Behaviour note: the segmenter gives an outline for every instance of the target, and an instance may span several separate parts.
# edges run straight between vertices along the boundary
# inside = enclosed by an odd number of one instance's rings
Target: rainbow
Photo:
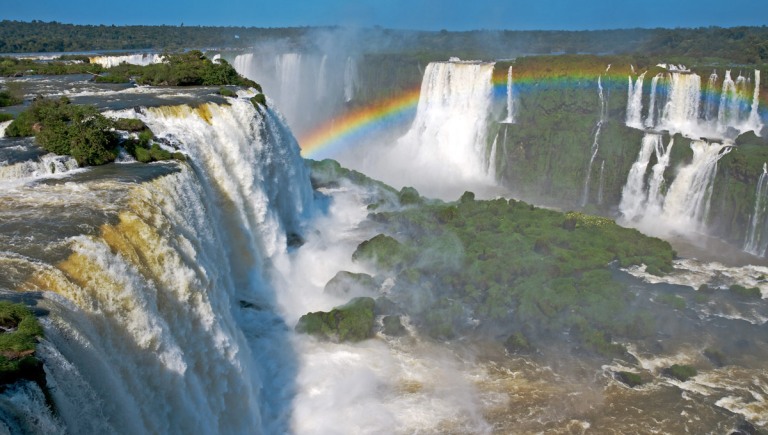
[[[308,134],[299,139],[302,156],[309,158],[323,158],[337,153],[342,149],[356,144],[360,139],[377,132],[390,128],[393,123],[400,122],[405,119],[412,120],[419,98],[420,88],[413,88],[393,97],[378,101],[368,106],[352,110],[325,123]]]
[[[299,139],[302,155],[308,158],[323,158],[335,155],[344,149],[355,146],[368,135],[387,130],[395,123],[412,120],[419,100],[420,87],[415,87],[390,98],[378,101],[368,106],[354,109],[323,124]],[[524,69],[515,75],[514,82],[516,92],[527,92],[538,86],[549,88],[571,88],[575,86],[594,87],[596,78],[595,74],[573,71],[546,76],[527,73]],[[507,75],[506,68],[496,68],[492,79],[494,99],[502,99],[506,97]],[[601,74],[604,81],[609,80],[621,84],[626,84],[628,73],[615,69]],[[720,88],[708,89],[702,87],[702,98],[720,99]],[[768,105],[768,92],[761,92],[760,97],[761,113]],[[745,105],[751,104],[752,92],[739,95]],[[658,92],[665,92],[664,87],[660,87]],[[638,76],[633,74],[633,80]]]

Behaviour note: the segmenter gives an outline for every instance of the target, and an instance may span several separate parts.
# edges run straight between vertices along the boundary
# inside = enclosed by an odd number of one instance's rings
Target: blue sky
[[[291,26],[338,25],[434,30],[507,29],[519,30],[552,29],[574,30],[643,27],[682,27],[756,25],[768,25],[768,0],[752,0],[728,3],[721,0],[525,0],[221,0],[217,1],[207,0],[3,0],[1,18],[28,21],[34,19],[82,24],[146,24],[242,26],[274,27]]]

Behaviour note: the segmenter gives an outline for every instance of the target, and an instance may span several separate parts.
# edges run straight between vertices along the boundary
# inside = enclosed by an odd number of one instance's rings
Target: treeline
[[[104,50],[137,50],[141,49],[172,50],[195,47],[199,48],[238,47],[249,45],[260,40],[273,39],[291,39],[303,34],[306,29],[298,28],[194,27],[176,26],[134,26],[78,25],[37,21],[27,22],[4,20],[0,22],[0,53],[62,52]]]
[[[25,22],[4,20],[0,22],[0,53],[57,52],[105,50],[175,50],[193,48],[242,48],[257,45],[261,42],[279,40],[299,50],[319,49],[318,32],[334,32],[341,37],[354,35],[351,39],[358,46],[369,52],[422,54],[427,58],[455,56],[466,58],[501,59],[530,54],[550,54],[554,53],[623,54],[640,53],[652,56],[681,56],[693,58],[720,58],[746,64],[768,64],[768,26],[727,28],[713,27],[689,29],[639,29],[576,31],[510,31],[483,30],[459,32],[439,31],[411,31],[374,28],[355,30],[336,27],[313,28],[307,27],[291,28],[153,26],[76,25],[41,21]]]

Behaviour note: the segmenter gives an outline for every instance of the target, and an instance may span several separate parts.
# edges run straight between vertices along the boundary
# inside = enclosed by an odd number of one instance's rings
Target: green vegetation
[[[7,384],[12,383],[22,378],[36,380],[44,378],[41,362],[34,356],[37,340],[43,336],[43,330],[38,321],[29,309],[21,304],[14,304],[3,300],[0,304],[0,351],[0,384]]]
[[[34,136],[38,144],[46,150],[55,154],[72,156],[81,165],[100,165],[114,161],[117,156],[119,144],[139,161],[145,163],[172,159],[185,160],[181,153],[171,153],[163,149],[157,144],[152,142],[154,135],[142,121],[134,119],[121,119],[112,121],[104,117],[92,106],[71,104],[65,96],[59,99],[38,99],[33,102],[29,109],[21,113],[6,129],[5,135],[12,137]],[[130,138],[121,142],[120,136],[113,129],[137,133],[139,138]]]
[[[0,122],[2,122],[9,121],[14,119],[13,115],[8,113],[0,113]]]
[[[683,365],[675,364],[670,367],[665,369],[661,372],[666,376],[671,377],[684,382],[693,377],[697,375],[697,371],[694,367],[687,365]]]
[[[219,94],[225,97],[237,97],[237,93],[233,90],[225,87],[221,87],[219,90]]]
[[[17,83],[11,82],[6,84],[7,90],[0,90],[0,107],[4,107],[16,105],[21,104],[23,100],[20,90],[18,88]]]
[[[261,106],[266,107],[267,105],[266,97],[263,93],[259,93],[250,99],[251,103],[253,104],[255,108],[260,110]]]
[[[0,76],[42,75],[84,74],[89,73],[98,74],[104,71],[104,68],[97,64],[79,63],[75,63],[59,61],[47,62],[40,62],[29,59],[20,59],[13,57],[0,57]]]
[[[359,341],[373,337],[374,315],[374,300],[368,297],[354,298],[345,305],[335,308],[328,312],[312,312],[301,317],[296,326],[296,331],[335,341]]]
[[[261,92],[261,87],[256,83],[239,75],[232,66],[222,59],[216,62],[210,60],[197,50],[192,50],[184,53],[174,54],[164,54],[165,62],[143,66],[123,64],[108,69],[108,75],[95,77],[95,81],[114,83],[127,82],[133,79],[137,84],[160,86],[217,86],[232,85],[253,87]]]
[[[755,287],[749,288],[736,284],[730,286],[729,290],[738,296],[745,298],[749,298],[760,299],[762,295],[759,288]]]
[[[36,142],[47,151],[62,155],[70,155],[81,165],[101,165],[112,161],[117,157],[118,136],[111,131],[112,123],[98,112],[94,106],[74,105],[65,97],[58,99],[38,99],[32,103],[29,109],[21,113],[6,129],[6,135],[12,137],[35,136]]]
[[[623,354],[623,347],[612,343],[614,336],[641,337],[653,332],[650,317],[628,309],[633,296],[611,277],[610,263],[614,262],[623,267],[641,263],[652,265],[662,271],[671,271],[674,254],[668,243],[616,225],[612,220],[572,212],[566,214],[534,207],[522,202],[511,200],[478,201],[469,192],[457,203],[427,203],[420,207],[372,214],[370,218],[381,224],[384,233],[360,244],[353,255],[353,260],[370,262],[380,269],[383,275],[397,277],[392,298],[411,316],[416,327],[435,338],[453,338],[472,329],[470,319],[478,319],[481,325],[502,325],[519,331],[529,327],[536,331],[536,340],[555,336],[568,330],[586,347],[605,355]],[[529,348],[511,341],[513,348]]]
[[[641,375],[636,373],[624,371],[620,371],[615,373],[616,379],[632,388],[646,384]]]

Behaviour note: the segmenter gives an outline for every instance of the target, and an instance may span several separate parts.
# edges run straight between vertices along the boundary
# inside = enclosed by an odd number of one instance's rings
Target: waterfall
[[[706,90],[705,91],[704,99],[705,103],[704,108],[704,117],[707,122],[711,122],[716,119],[717,114],[716,109],[715,90],[717,86],[718,75],[716,71],[713,71],[709,78]]]
[[[98,56],[90,57],[90,63],[94,64],[98,64],[105,68],[111,68],[119,65],[123,63],[134,65],[139,65],[143,66],[160,63],[164,62],[164,56],[157,54],[139,53],[141,54],[137,54],[114,56]]]
[[[764,163],[763,167],[763,171],[758,180],[755,195],[755,206],[750,221],[745,238],[744,247],[744,251],[759,256],[764,256],[768,250],[768,221],[767,217],[768,205],[768,164]]]
[[[587,205],[589,197],[589,189],[593,164],[599,149],[599,138],[601,130],[607,114],[607,109],[601,81],[601,75],[598,78],[598,93],[600,104],[600,112],[598,121],[596,125],[595,133],[590,153],[590,158],[587,169],[581,202],[581,207],[585,207]]]
[[[318,101],[322,100],[326,96],[326,92],[328,87],[327,78],[327,55],[323,55],[318,71],[316,87],[316,96]]]
[[[359,78],[357,62],[351,56],[347,58],[344,73],[344,95],[346,103],[352,101],[359,86]]]
[[[754,70],[754,86],[752,102],[749,115],[747,129],[755,132],[759,137],[763,126],[763,124],[759,112],[759,104],[760,80],[760,70]]]
[[[661,135],[647,132],[643,138],[641,148],[637,159],[633,164],[628,175],[627,181],[623,189],[619,209],[626,220],[634,220],[643,214],[647,194],[645,190],[645,176],[646,170],[653,152],[661,141]]]
[[[305,96],[302,91],[301,81],[303,64],[302,61],[302,55],[298,53],[284,53],[278,57],[275,65],[277,78],[279,85],[277,91],[280,103],[279,104],[281,110],[285,111],[289,119],[297,119],[296,115],[298,114],[302,106],[302,100]]]
[[[598,206],[603,204],[604,189],[604,178],[605,164],[605,160],[601,160],[600,172],[599,187],[598,191],[597,202]]]
[[[646,213],[655,214],[660,213],[663,204],[664,194],[663,189],[665,185],[664,173],[668,166],[673,145],[674,145],[674,140],[670,138],[670,142],[665,149],[660,137],[655,143],[655,154],[657,161],[652,168],[650,177],[647,201],[646,205],[647,209]]]
[[[632,76],[628,76],[628,101],[626,119],[626,125],[635,128],[642,128],[643,125],[641,116],[642,108],[642,94],[644,77],[646,73],[644,72],[639,75],[633,86]]]
[[[297,145],[280,118],[270,111],[260,114],[247,99],[229,99],[229,105],[204,104],[196,108],[180,106],[125,111],[121,116],[135,116],[146,122],[159,137],[174,141],[189,157],[186,163],[163,163],[155,165],[118,165],[143,171],[167,168],[162,176],[139,183],[127,183],[121,179],[86,179],[66,185],[31,189],[23,196],[47,194],[39,206],[51,208],[62,201],[79,201],[101,214],[112,214],[91,231],[66,240],[68,253],[63,260],[48,263],[16,254],[11,259],[35,271],[23,289],[46,290],[44,303],[50,314],[43,319],[47,337],[37,350],[44,363],[59,416],[68,433],[289,433],[290,406],[296,367],[286,324],[278,314],[272,283],[275,264],[285,253],[288,233],[300,231],[313,206],[308,174]],[[34,219],[67,220],[39,212]],[[60,207],[65,216],[84,207]],[[0,261],[8,261],[8,252],[2,252]]]
[[[731,145],[716,143],[708,143],[704,141],[695,141],[690,144],[693,151],[693,159],[690,164],[681,168],[671,185],[665,197],[662,217],[674,227],[683,231],[701,230],[709,213],[710,200],[715,176],[719,159],[731,150]]]
[[[671,74],[671,81],[667,101],[663,110],[662,120],[663,126],[671,131],[681,132],[686,133],[698,130],[698,125],[701,81],[699,76],[695,74],[675,72]]]
[[[664,76],[661,72],[652,78],[651,85],[648,114],[644,125],[648,128],[654,128],[658,121],[657,107],[657,91],[659,79]]]
[[[499,134],[497,133],[494,139],[491,147],[489,156],[488,161],[487,172],[490,178],[496,179],[497,177],[496,167],[497,155],[497,145]]]
[[[673,144],[672,140],[665,149],[659,134],[646,133],[638,157],[631,169],[622,192],[622,197],[619,209],[626,222],[638,224],[655,235],[664,230],[673,230],[677,232],[690,233],[703,229],[709,212],[711,194],[719,159],[730,151],[732,145],[699,141],[692,141],[691,146],[693,157],[691,163],[679,169],[678,173],[665,193],[663,188],[665,183],[663,175],[668,165]],[[645,175],[651,156],[655,150],[657,163],[653,166],[647,183]]]
[[[236,71],[241,75],[252,80],[256,80],[257,81],[262,79],[259,75],[256,69],[257,62],[254,59],[254,53],[244,53],[236,56],[232,64]]]
[[[489,179],[487,155],[486,128],[492,101],[492,83],[493,63],[463,62],[433,62],[428,65],[425,71],[415,118],[408,132],[398,141],[395,153],[406,158],[416,168],[432,168],[447,180],[485,180]]]
[[[513,68],[511,65],[508,70],[507,81],[507,96],[506,94],[507,102],[507,115],[503,123],[515,123],[514,110],[513,87]]]

